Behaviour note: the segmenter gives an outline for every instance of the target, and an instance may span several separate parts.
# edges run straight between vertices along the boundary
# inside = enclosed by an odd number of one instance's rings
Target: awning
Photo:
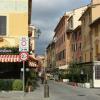
[[[29,61],[29,67],[34,67],[35,68],[39,66],[34,62]]]
[[[0,55],[0,62],[20,62],[20,60],[19,55]]]
[[[67,69],[68,67],[68,65],[62,65],[64,66],[59,66],[59,69]]]
[[[34,68],[38,67],[38,60],[34,57],[36,56],[30,55],[29,56],[29,67],[33,67]]]

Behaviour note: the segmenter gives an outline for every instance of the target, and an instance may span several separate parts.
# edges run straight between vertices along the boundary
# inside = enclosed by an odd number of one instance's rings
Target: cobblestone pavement
[[[49,81],[48,83],[50,90],[49,88],[50,92],[50,97],[48,98],[44,98],[44,85],[40,84],[39,84],[40,86],[34,91],[29,93],[25,93],[18,91],[12,91],[6,92],[4,91],[0,92],[0,100],[100,100],[100,89],[89,89],[77,87],[70,86],[66,84],[53,81]]]

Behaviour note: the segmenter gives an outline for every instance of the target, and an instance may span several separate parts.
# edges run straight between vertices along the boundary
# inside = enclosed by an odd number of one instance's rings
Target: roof
[[[55,29],[54,30],[55,33],[57,29],[62,21],[63,20],[66,18],[70,18],[69,17],[72,13],[72,11],[68,11],[70,12],[65,12],[64,14],[60,19],[60,20],[57,25]]]
[[[94,26],[94,25],[99,23],[100,25],[100,17],[97,18],[97,19],[93,21],[90,25],[90,27]]]
[[[80,20],[83,18],[87,11],[96,6],[99,6],[100,4],[100,3],[96,4],[89,4],[87,8],[79,19]]]
[[[90,8],[91,10],[91,6],[88,6],[87,8],[83,13],[79,19],[80,21],[86,13],[86,11],[87,13]]]
[[[70,17],[67,15],[63,15],[65,16],[62,16],[55,29],[54,28],[54,32],[56,32],[59,26],[64,19]]]
[[[81,29],[81,25],[77,26],[73,31],[75,32],[80,29]]]

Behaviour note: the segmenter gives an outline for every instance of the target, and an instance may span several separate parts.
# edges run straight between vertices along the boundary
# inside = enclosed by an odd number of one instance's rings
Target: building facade
[[[93,61],[100,61],[100,45],[99,47],[100,39],[100,17],[97,18],[97,19],[90,24],[91,31],[92,35],[91,33],[92,37],[92,41],[93,55]]]
[[[72,62],[78,63],[82,62],[82,47],[81,49],[82,42],[82,38],[81,29],[81,25],[80,25],[75,29],[73,30],[71,43],[72,51]]]
[[[81,22],[80,20],[79,22],[79,19],[80,17],[87,7],[88,6],[83,6],[85,7],[82,7],[75,9],[72,11],[72,15],[69,17],[68,22],[68,29],[65,31],[67,31],[67,35],[69,35],[70,39],[69,37],[70,41],[69,43],[70,53],[67,53],[71,55],[68,55],[69,58],[70,56],[69,60],[70,58],[70,62],[75,62],[79,61],[80,58],[81,60],[81,50],[79,49],[79,45],[81,45],[81,31],[80,33],[81,29],[81,26],[80,28]]]
[[[65,53],[69,51],[68,45],[65,45],[69,43],[68,37],[67,39],[66,37],[66,29],[68,25],[67,21],[69,17],[69,15],[65,13],[64,16],[63,15],[56,27],[54,31],[55,33],[54,37],[55,39],[55,46],[56,60],[56,67],[60,69],[64,68],[64,66],[66,70],[68,64],[68,60],[70,59],[66,58],[68,56],[66,55],[70,53]],[[70,15],[70,12],[69,13]]]
[[[47,57],[47,66],[48,70],[52,70],[51,71],[56,68],[56,62],[55,49],[55,42],[52,41],[47,47],[46,49]]]
[[[0,29],[1,33],[0,31],[0,36],[2,39],[2,41],[0,43],[0,47],[4,47],[8,46],[10,47],[14,47],[18,46],[19,42],[19,36],[28,36],[28,7],[27,3],[28,5],[28,0],[22,0],[18,1],[14,0],[6,0],[8,1],[2,0],[0,4]]]
[[[98,42],[99,42],[98,40],[99,36],[98,34],[99,30],[99,24],[98,26],[99,21],[100,13],[98,13],[98,12],[100,8],[100,1],[98,0],[92,0],[91,4],[89,5],[88,6],[88,7],[85,12],[84,12],[80,18],[81,22],[82,22],[81,27],[82,25],[81,29],[82,37],[82,62],[85,64],[84,67],[87,71],[87,75],[89,80],[88,80],[92,85],[92,87],[100,87],[100,70],[99,72],[100,68],[99,55],[99,49]],[[98,23],[97,22],[98,19]],[[96,37],[98,36],[98,38]]]
[[[92,42],[90,41],[92,41],[91,28],[90,30],[89,24],[91,23],[99,17],[100,15],[98,12],[98,11],[100,8],[100,4],[92,4],[90,5],[89,5],[85,12],[84,12],[80,18],[80,19],[82,23],[81,31],[82,33],[82,53],[83,55],[82,56],[83,62],[89,62],[93,61],[92,57],[93,59],[93,54],[92,56],[93,52]]]
[[[20,61],[19,52],[19,40],[20,36],[27,36],[28,38],[28,17],[30,20],[30,17],[28,15],[28,3],[31,1],[27,0],[1,0],[0,7],[0,78],[20,78],[20,76],[22,64]]]

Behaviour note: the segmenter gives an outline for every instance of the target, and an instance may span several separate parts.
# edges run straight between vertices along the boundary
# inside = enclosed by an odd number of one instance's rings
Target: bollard
[[[50,97],[49,96],[49,88],[48,84],[44,84],[44,98]]]

